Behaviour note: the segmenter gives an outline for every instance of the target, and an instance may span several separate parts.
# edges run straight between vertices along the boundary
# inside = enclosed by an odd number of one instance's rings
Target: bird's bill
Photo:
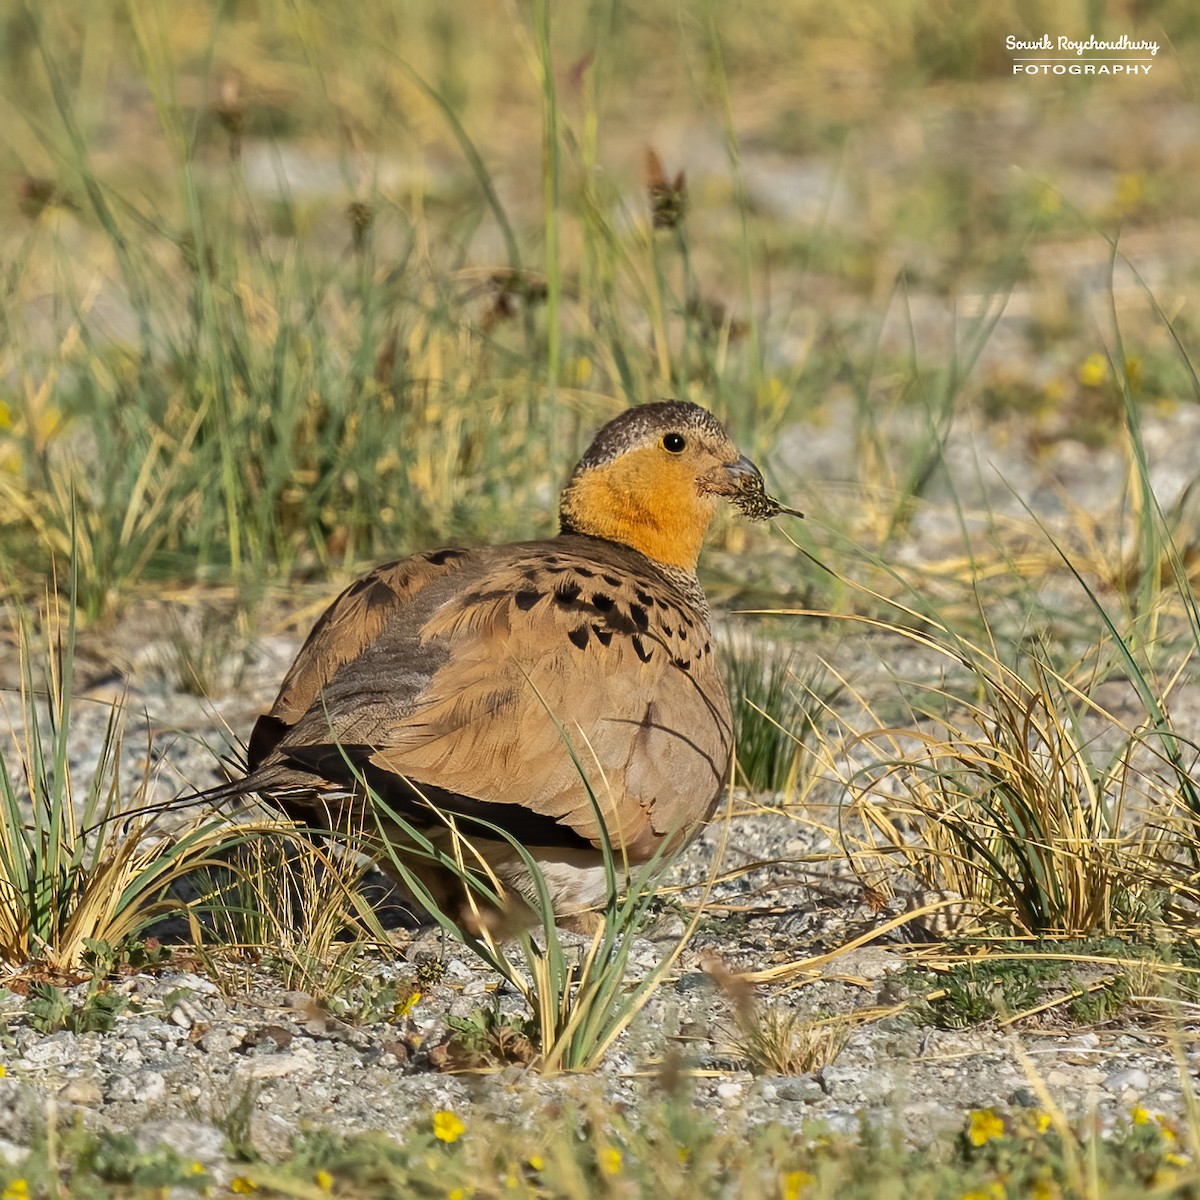
[[[743,516],[755,521],[765,520],[781,515],[803,516],[802,512],[784,505],[766,492],[763,477],[756,465],[744,454],[735,460],[707,472],[698,482],[702,494],[717,495],[727,498]]]

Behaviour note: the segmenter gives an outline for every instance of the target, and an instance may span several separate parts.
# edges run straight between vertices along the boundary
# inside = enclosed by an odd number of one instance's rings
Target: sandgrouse
[[[765,494],[761,475],[709,412],[691,403],[664,402],[632,408],[603,426],[573,471],[561,496],[561,533],[552,539],[489,547],[438,549],[380,566],[345,590],[320,618],[288,672],[270,711],[257,720],[248,748],[248,772],[231,790],[258,794],[310,826],[366,825],[370,791],[438,846],[449,847],[452,825],[467,837],[505,889],[528,901],[536,895],[530,872],[513,846],[482,823],[501,828],[525,847],[540,867],[558,919],[578,917],[606,899],[599,811],[617,859],[636,864],[688,840],[710,815],[728,777],[732,746],[730,706],[718,667],[706,598],[695,573],[702,542],[722,498],[757,520],[787,511]],[[413,854],[410,866],[445,912],[465,914],[463,884],[450,873]],[[402,855],[405,839],[394,823],[382,833]]]

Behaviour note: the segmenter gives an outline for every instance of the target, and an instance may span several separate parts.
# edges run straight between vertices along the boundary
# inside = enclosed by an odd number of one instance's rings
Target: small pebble
[[[196,1025],[205,1022],[208,1018],[201,1007],[188,1000],[182,1000],[174,1004],[167,1015],[167,1019],[174,1025],[188,1031]]]
[[[1105,1089],[1120,1095],[1131,1092],[1140,1095],[1145,1094],[1150,1085],[1149,1077],[1145,1071],[1135,1067],[1116,1071],[1107,1076],[1103,1081]]]
[[[111,1075],[106,1082],[104,1090],[104,1099],[110,1102],[127,1101],[143,1103],[160,1099],[166,1094],[166,1081],[162,1075],[153,1071],[141,1070],[128,1074]]]
[[[81,1077],[69,1081],[62,1087],[58,1094],[58,1098],[61,1102],[82,1107],[91,1107],[99,1104],[103,1098],[101,1088],[95,1079],[91,1077]]]
[[[165,995],[185,988],[195,995],[216,996],[220,993],[217,985],[210,980],[192,973],[182,972],[166,974],[159,980],[161,993]]]

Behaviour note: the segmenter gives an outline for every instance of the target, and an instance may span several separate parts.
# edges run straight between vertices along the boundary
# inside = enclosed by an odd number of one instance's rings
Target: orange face
[[[737,486],[737,473],[752,469],[726,436],[692,428],[668,429],[650,432],[644,440],[608,461],[577,471],[563,496],[563,518],[574,530],[628,545],[664,564],[694,571],[703,540],[714,517],[720,496],[733,494]]]

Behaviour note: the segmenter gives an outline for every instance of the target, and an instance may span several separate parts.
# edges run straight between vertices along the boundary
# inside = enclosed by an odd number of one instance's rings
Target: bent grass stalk
[[[371,851],[383,857],[434,919],[449,934],[465,945],[524,996],[540,1032],[538,1069],[547,1074],[593,1068],[641,1010],[676,961],[702,916],[703,905],[698,905],[684,931],[652,971],[626,991],[625,982],[633,940],[646,923],[651,903],[671,862],[661,851],[638,871],[621,879],[613,872],[599,927],[580,957],[573,962],[555,922],[555,914],[545,877],[531,853],[504,829],[476,817],[469,822],[486,839],[507,843],[529,873],[536,895],[529,900],[543,945],[524,930],[514,938],[521,955],[518,962],[482,920],[473,931],[448,914],[410,862],[420,858],[450,873],[475,906],[506,909],[513,901],[456,820],[430,806],[450,833],[451,848],[448,852],[435,844],[359,780],[373,808],[411,844],[399,851],[383,829],[368,841]],[[601,826],[606,862],[614,859],[606,825]]]

